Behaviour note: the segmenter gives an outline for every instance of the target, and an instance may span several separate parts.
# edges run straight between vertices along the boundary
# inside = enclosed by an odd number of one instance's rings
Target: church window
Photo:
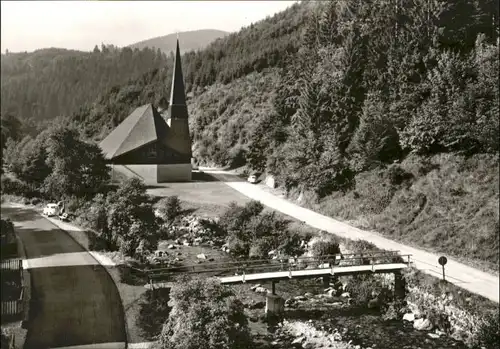
[[[156,150],[155,148],[151,148],[149,149],[148,149],[147,153],[147,157],[150,158],[156,158],[157,154]]]

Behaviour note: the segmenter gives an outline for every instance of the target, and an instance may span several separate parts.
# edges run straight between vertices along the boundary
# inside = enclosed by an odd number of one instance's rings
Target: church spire
[[[186,106],[186,100],[182,69],[181,64],[181,58],[179,46],[179,41],[177,38],[176,51],[173,72],[171,89],[170,102],[170,106]],[[171,117],[180,117],[178,116],[171,115]]]

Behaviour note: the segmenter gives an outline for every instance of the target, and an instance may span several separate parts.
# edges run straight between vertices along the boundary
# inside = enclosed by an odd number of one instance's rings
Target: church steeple
[[[184,83],[181,62],[181,56],[179,46],[179,41],[177,38],[176,51],[173,71],[172,80],[170,100],[171,112],[170,118],[187,118],[187,109],[185,113],[181,112],[181,106],[186,106],[186,100]],[[180,113],[171,113],[175,111]]]
[[[179,41],[177,38],[176,52],[173,71],[171,90],[170,101],[168,111],[168,118],[167,123],[169,127],[168,134],[165,140],[167,146],[175,150],[180,154],[187,157],[187,161],[189,164],[192,155],[191,146],[191,139],[189,129],[188,114],[181,63],[181,58],[179,46]]]

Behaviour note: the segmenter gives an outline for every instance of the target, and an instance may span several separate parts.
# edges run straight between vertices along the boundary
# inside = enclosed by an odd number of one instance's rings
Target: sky
[[[10,52],[31,51],[42,48],[54,47],[90,51],[97,44],[111,44],[121,47],[143,40],[172,33],[200,29],[217,29],[232,32],[249,25],[283,10],[297,1],[149,1],[92,1],[1,1],[1,50],[3,54],[7,48]]]

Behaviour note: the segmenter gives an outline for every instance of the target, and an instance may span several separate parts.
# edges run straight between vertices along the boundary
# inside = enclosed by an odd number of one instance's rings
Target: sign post
[[[445,280],[445,269],[444,267],[447,263],[447,258],[445,256],[441,256],[440,258],[439,256],[438,263],[442,266],[443,280],[444,282]]]

